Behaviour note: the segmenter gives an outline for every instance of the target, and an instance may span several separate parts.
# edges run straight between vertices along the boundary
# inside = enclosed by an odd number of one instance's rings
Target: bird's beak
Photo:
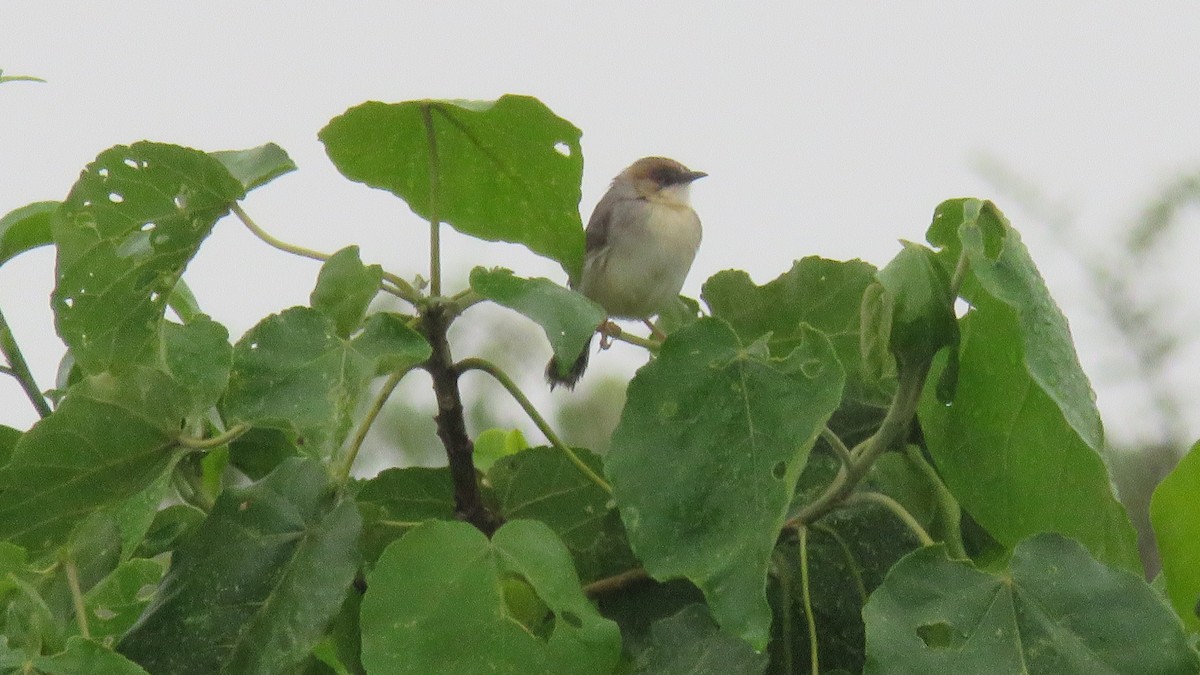
[[[708,176],[707,172],[699,171],[690,171],[685,174],[686,179],[689,183],[698,179]]]

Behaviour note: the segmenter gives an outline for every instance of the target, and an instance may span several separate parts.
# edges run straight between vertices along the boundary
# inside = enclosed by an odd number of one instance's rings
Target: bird
[[[584,264],[577,282],[573,279],[570,286],[603,308],[610,318],[643,320],[654,330],[648,319],[668,308],[677,298],[693,262],[702,238],[700,219],[690,204],[690,185],[708,173],[692,170],[674,159],[652,156],[639,159],[618,174],[596,206],[586,227]],[[586,370],[591,338],[574,363],[565,371],[554,356],[546,367],[546,376],[552,390],[557,385],[572,389]],[[614,328],[606,320],[599,329],[604,337]]]

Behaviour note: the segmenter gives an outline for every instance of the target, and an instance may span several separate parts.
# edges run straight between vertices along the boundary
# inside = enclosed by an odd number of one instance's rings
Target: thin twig
[[[844,466],[849,466],[853,464],[853,459],[850,451],[840,437],[827,426],[822,429],[821,434],[822,438],[826,441],[838,456]]]
[[[432,119],[431,104],[427,102],[421,105],[421,112],[426,131],[429,157],[429,185],[430,259],[430,294],[435,297],[441,296],[440,241],[440,223],[438,209],[438,189],[440,178],[440,170],[436,135]]]
[[[404,376],[417,366],[413,365],[394,372],[386,379],[379,393],[373,401],[371,406],[360,423],[355,435],[351,441],[346,454],[337,472],[337,476],[340,483],[344,484],[349,478],[354,461],[371,427],[387,401]]]
[[[810,647],[810,672],[815,674],[820,672],[819,665],[819,650],[814,613],[811,600],[807,547],[807,527],[801,526],[799,530],[799,551],[801,578],[801,585],[803,605],[808,630]]]
[[[40,417],[45,418],[53,412],[46,399],[42,394],[17,344],[14,336],[2,313],[0,313],[0,351],[9,364],[5,374],[11,375],[18,382]]]
[[[86,606],[79,580],[78,570],[74,560],[69,558],[63,562],[63,568],[65,572],[80,633],[86,639],[90,639],[90,633],[87,616]]]
[[[503,386],[517,402],[554,447],[563,452],[571,463],[592,482],[611,495],[613,491],[611,484],[597,474],[568,446],[562,440],[508,375],[492,363],[482,358],[468,358],[458,363],[457,367],[461,373],[468,370],[479,370],[487,373]]]
[[[642,568],[633,568],[618,574],[591,582],[583,587],[583,592],[590,598],[595,598],[602,595],[626,589],[631,586],[651,580],[650,575]]]
[[[323,262],[328,260],[333,256],[315,250],[285,242],[269,234],[252,220],[240,205],[235,202],[230,206],[231,210],[251,233],[269,245],[279,250],[295,255]],[[381,285],[381,290],[414,304],[419,300],[419,293],[405,280],[392,273],[384,272],[382,276],[387,283]]]
[[[847,499],[847,503],[863,503],[870,502],[883,506],[889,510],[910,529],[923,546],[930,546],[935,543],[927,532],[916,519],[905,507],[892,497],[881,493],[868,491],[855,492]]]

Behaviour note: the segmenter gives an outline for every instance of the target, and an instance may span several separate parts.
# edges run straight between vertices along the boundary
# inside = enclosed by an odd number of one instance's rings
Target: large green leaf
[[[961,294],[971,307],[961,321],[962,341],[957,360],[931,372],[929,382],[949,381],[955,387],[927,387],[920,415],[928,446],[948,486],[971,516],[995,539],[1009,548],[1028,535],[1053,530],[1079,540],[1100,560],[1140,572],[1134,528],[1114,495],[1101,455],[1102,429],[1092,392],[1077,359],[1066,320],[1053,301],[1018,234],[992,203],[962,198],[940,204],[926,238],[943,248],[943,265],[949,270],[964,256],[966,268]]]
[[[579,141],[582,132],[532,97],[507,95],[494,102],[441,101],[427,100],[391,104],[369,102],[356,106],[330,122],[319,134],[333,163],[346,177],[376,188],[385,189],[405,200],[415,213],[427,219],[435,217],[463,233],[487,240],[520,243],[537,253],[558,261],[572,276],[581,269],[584,247],[583,231],[578,209],[583,161]]]
[[[582,593],[567,550],[548,527],[540,522],[516,520],[501,527],[490,540],[467,523],[431,521],[417,527],[386,549],[369,579],[362,609],[362,658],[368,672],[454,675],[482,673],[529,675],[610,674],[621,650],[617,625],[601,617]]]
[[[84,599],[84,604],[88,617],[90,636],[95,639],[118,638],[132,626],[149,603],[153,594],[149,589],[155,589],[163,576],[164,565],[156,561],[137,558],[121,563],[114,571],[86,592]]]
[[[685,675],[705,673],[728,675],[750,675],[763,673],[767,665],[767,654],[754,652],[744,641],[720,631],[702,604],[692,604],[671,617],[656,622],[652,628],[651,645],[639,656],[635,673],[649,675]]]
[[[286,672],[308,655],[343,602],[360,560],[356,545],[361,522],[353,501],[335,493],[324,467],[311,460],[289,459],[261,482],[245,488],[231,488],[221,495],[205,523],[173,553],[170,570],[151,605],[120,643],[120,651],[151,671],[179,674],[237,673],[241,674]]]
[[[629,386],[627,402],[605,463],[633,549],[654,578],[686,577],[702,589],[721,627],[745,638],[757,649],[765,648],[771,617],[765,593],[767,566],[797,481],[816,438],[841,399],[844,376],[828,338],[813,328],[801,329],[794,350],[784,359],[774,360],[762,354],[759,344],[746,349],[726,322],[708,317],[678,331],[665,340],[659,358],[641,369]]]
[[[988,295],[976,296],[973,308],[961,321],[962,338],[955,396],[948,406],[939,401],[934,391],[941,372],[938,367],[933,371],[919,412],[928,447],[947,486],[967,512],[999,542],[1009,547],[1034,533],[1056,531],[1081,541],[1099,560],[1140,572],[1141,566],[1136,547],[1136,534],[1122,506],[1115,498],[1105,464],[1097,452],[1069,424],[1057,403],[1032,379],[1023,363],[1021,331],[1014,311]]]
[[[542,326],[553,349],[555,356],[561,367],[568,367],[588,345],[592,335],[605,318],[605,312],[601,307],[583,296],[544,278],[527,279],[514,276],[510,270],[500,268],[488,269],[477,267],[470,273],[470,286],[480,295],[501,305],[517,311]]]
[[[310,296],[310,306],[327,314],[334,322],[339,336],[346,338],[361,326],[369,305],[379,291],[383,273],[380,265],[364,265],[360,259],[358,246],[348,246],[335,253],[322,265],[316,286]]]
[[[1200,619],[1196,616],[1200,602],[1200,520],[1197,516],[1196,502],[1200,492],[1200,443],[1197,443],[1155,490],[1151,499],[1150,514],[1156,542],[1162,561],[1162,572],[1166,585],[1167,594],[1176,611],[1190,630],[1200,632]]]
[[[296,307],[266,318],[248,332],[234,347],[232,372],[228,389],[222,401],[226,421],[230,424],[245,422],[286,431],[293,435],[292,439],[307,455],[328,458],[347,435],[359,398],[383,361],[395,367],[402,362],[411,363],[428,356],[429,348],[423,338],[390,315],[377,315],[358,338],[349,342],[338,335],[332,319],[316,309]]]
[[[52,244],[51,223],[60,203],[55,201],[43,201],[30,204],[12,211],[0,218],[0,265],[26,251],[42,246]]]
[[[87,167],[60,208],[52,229],[58,251],[57,284],[52,297],[57,329],[83,370],[94,372],[142,360],[154,343],[169,296],[190,259],[232,202],[245,196],[243,186],[215,159],[203,152],[172,145],[143,142],[106,149]]]
[[[175,443],[188,406],[183,391],[165,373],[137,367],[119,376],[105,373],[88,377],[70,389],[55,413],[37,423],[17,444],[9,464],[0,471],[0,539],[12,541],[39,552],[59,541],[82,516],[135,495],[155,481],[176,457]]]
[[[231,175],[240,182],[247,191],[263,185],[286,173],[296,170],[296,165],[281,147],[273,143],[268,143],[261,146],[244,150],[226,151],[216,151],[209,154],[224,165]]]
[[[966,251],[969,272],[963,285],[962,296],[973,306],[980,297],[990,297],[1012,309],[1019,332],[1021,362],[1034,382],[1059,407],[1065,420],[1090,447],[1097,449],[1102,446],[1103,431],[1093,392],[1078,360],[1066,319],[1052,298],[1036,266],[1019,236],[999,210],[990,202],[973,199],[955,199],[939,205],[927,234],[929,243],[945,248],[944,255],[947,268],[953,266],[961,251]]]
[[[571,553],[581,578],[586,582],[623,571],[635,565],[619,516],[609,505],[610,495],[587,477],[558,449],[538,446],[500,459],[488,471],[487,478],[492,487],[498,513],[507,520],[520,519],[538,520],[548,525],[563,541]],[[575,449],[576,454],[597,474],[604,473],[600,458],[583,449]]]
[[[846,396],[856,400],[885,406],[890,400],[889,385],[882,384],[864,370],[860,353],[860,305],[865,291],[875,281],[876,267],[860,260],[837,261],[811,256],[795,262],[792,269],[764,285],[756,286],[747,273],[739,270],[726,270],[711,277],[703,285],[702,297],[714,315],[729,322],[744,344],[748,344],[770,333],[770,352],[777,357],[787,356],[804,335],[803,324],[819,329],[827,335],[846,373]]]
[[[1023,673],[1054,675],[1105,673],[1196,673],[1200,664],[1178,620],[1140,577],[1096,562],[1078,543],[1054,534],[1040,534],[1015,547],[1008,569],[992,572],[979,570],[967,561],[949,560],[941,545],[917,551],[897,564],[863,610],[867,628],[867,675],[925,673]]]

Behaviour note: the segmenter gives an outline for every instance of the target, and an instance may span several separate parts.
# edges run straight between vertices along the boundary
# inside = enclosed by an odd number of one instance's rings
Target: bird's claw
[[[622,329],[616,324],[610,320],[607,320],[598,327],[598,331],[600,335],[600,341],[599,345],[601,350],[605,350],[611,347],[614,339],[622,334]]]

